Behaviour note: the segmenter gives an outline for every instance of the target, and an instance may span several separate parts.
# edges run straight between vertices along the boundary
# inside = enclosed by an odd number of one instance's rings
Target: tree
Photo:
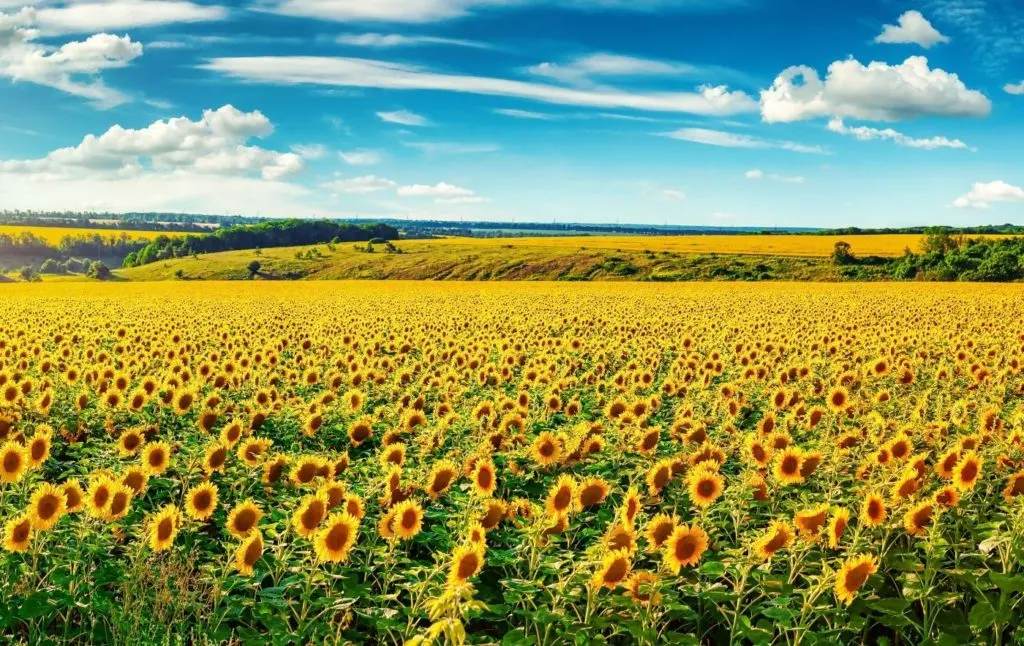
[[[40,273],[47,274],[60,274],[65,273],[64,270],[56,260],[50,258],[43,262],[40,268]]]
[[[87,274],[88,277],[100,280],[108,280],[111,276],[110,270],[102,261],[94,261],[89,267]]]
[[[255,259],[248,264],[247,268],[249,272],[249,278],[254,279],[261,269],[262,266],[260,262]]]
[[[853,254],[851,245],[844,241],[837,241],[834,246],[834,249],[831,257],[835,265],[847,265],[856,263],[856,258]]]
[[[940,228],[929,228],[921,242],[921,249],[924,254],[944,254],[958,248],[961,244],[962,240],[958,240],[951,235],[948,230]]]

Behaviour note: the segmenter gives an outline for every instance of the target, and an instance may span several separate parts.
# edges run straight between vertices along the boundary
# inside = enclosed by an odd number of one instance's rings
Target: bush
[[[88,277],[100,280],[108,280],[111,276],[110,270],[102,261],[95,261],[90,265],[87,273]]]
[[[848,265],[856,263],[856,258],[853,253],[851,245],[844,241],[837,241],[834,246],[834,249],[831,257],[835,265]]]
[[[47,259],[42,264],[39,271],[44,274],[62,274],[66,272],[64,267],[54,259]]]

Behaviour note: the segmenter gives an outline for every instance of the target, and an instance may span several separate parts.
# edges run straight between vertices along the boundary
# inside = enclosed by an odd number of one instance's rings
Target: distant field
[[[533,237],[507,238],[448,238],[434,243],[484,247],[507,246],[532,248],[601,249],[607,250],[668,252],[694,254],[734,254],[803,257],[825,257],[831,254],[836,242],[842,240],[851,244],[855,255],[862,256],[898,257],[907,247],[917,252],[923,235],[909,234],[835,236],[801,235],[752,235],[623,236]],[[971,236],[976,237],[1007,237],[1003,236]]]
[[[108,238],[116,238],[125,233],[134,239],[152,239],[161,234],[173,238],[189,234],[185,232],[173,232],[99,229],[53,227],[37,226],[7,225],[0,225],[0,235],[7,235],[16,236],[24,232],[28,232],[52,244],[58,244],[64,236],[87,236],[98,235]]]

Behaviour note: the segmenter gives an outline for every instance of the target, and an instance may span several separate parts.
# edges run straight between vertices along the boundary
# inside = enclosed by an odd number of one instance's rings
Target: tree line
[[[291,219],[257,224],[226,227],[205,235],[189,235],[177,238],[160,235],[142,249],[126,255],[123,267],[133,267],[168,259],[186,257],[197,254],[249,249],[313,245],[329,242],[365,242],[377,238],[384,240],[398,240],[399,230],[387,224],[353,224],[324,220],[301,220]]]

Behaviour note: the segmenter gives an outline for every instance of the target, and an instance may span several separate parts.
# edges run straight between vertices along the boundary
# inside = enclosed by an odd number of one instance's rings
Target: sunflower
[[[155,551],[167,550],[172,546],[181,524],[181,515],[178,509],[172,504],[168,504],[152,515],[149,521],[149,546]]]
[[[264,438],[249,437],[237,444],[236,456],[249,467],[254,467],[258,465],[262,456],[273,443],[272,439]]]
[[[635,486],[631,486],[627,491],[620,508],[620,512],[622,516],[623,521],[632,526],[636,518],[642,507],[642,502],[640,498],[638,490]]]
[[[318,493],[326,497],[328,510],[332,510],[344,502],[346,493],[346,487],[344,483],[334,481],[326,483],[319,488]]]
[[[360,520],[364,517],[365,513],[361,497],[355,493],[347,493],[344,499],[344,511],[358,520]]]
[[[250,534],[256,527],[263,515],[262,511],[251,499],[247,499],[236,505],[229,513],[227,521],[227,528],[230,533],[238,538],[244,538]]]
[[[235,552],[234,561],[234,566],[243,576],[252,576],[254,573],[254,567],[261,557],[264,550],[264,544],[262,534],[258,529],[253,531],[244,539]]]
[[[849,392],[843,386],[837,386],[830,391],[826,399],[828,407],[834,412],[839,413],[845,412],[850,405],[850,401]]]
[[[373,436],[373,430],[371,422],[368,418],[363,418],[352,423],[348,430],[348,435],[350,442],[353,446],[357,447],[368,440]]]
[[[577,491],[578,503],[579,509],[584,509],[596,506],[602,503],[608,495],[610,488],[609,484],[604,480],[600,478],[592,477],[582,482]]]
[[[380,455],[381,464],[387,467],[388,464],[393,464],[400,467],[404,464],[406,455],[406,448],[405,444],[399,442],[385,446]]]
[[[877,571],[877,561],[874,556],[864,555],[856,555],[845,561],[837,574],[836,582],[834,588],[835,594],[838,600],[847,605],[851,604],[857,593],[870,576]]]
[[[656,452],[661,436],[661,427],[649,427],[640,436],[636,443],[635,448],[637,452],[643,455],[651,455]]]
[[[65,498],[65,513],[72,513],[80,511],[84,506],[85,493],[82,489],[78,479],[73,479],[64,483],[62,488]]]
[[[904,527],[909,534],[920,537],[925,535],[929,526],[935,521],[939,511],[936,507],[935,503],[926,500],[918,503],[904,514]]]
[[[573,513],[576,509],[576,482],[570,475],[562,474],[555,483],[548,490],[548,495],[544,502],[544,508],[550,516],[560,516]]]
[[[625,550],[632,554],[636,551],[637,543],[637,534],[636,530],[629,526],[620,522],[610,524],[602,539],[602,543],[606,550],[610,551]]]
[[[834,549],[838,548],[842,536],[849,524],[850,514],[846,508],[841,508],[834,511],[830,519],[827,532],[828,538],[828,544],[830,548]]]
[[[290,473],[290,478],[294,484],[301,485],[310,484],[319,474],[322,468],[326,467],[326,460],[318,456],[312,455],[303,455],[297,459]]]
[[[504,501],[497,499],[488,499],[485,504],[485,510],[480,520],[481,525],[488,531],[492,530],[497,527],[504,518],[507,512],[507,506]]]
[[[775,458],[773,469],[773,473],[778,483],[784,486],[803,483],[804,479],[801,470],[803,458],[803,452],[797,447],[787,447]]]
[[[328,562],[339,563],[347,560],[350,551],[356,541],[359,525],[358,519],[344,512],[337,512],[330,515],[323,524],[322,528],[313,536],[314,549],[318,559]]]
[[[66,510],[66,499],[62,489],[49,483],[43,483],[36,487],[31,496],[28,510],[31,515],[33,528],[40,531],[49,529],[57,523]]]
[[[49,458],[51,447],[52,435],[49,427],[40,427],[29,441],[26,450],[29,462],[29,467],[33,469],[38,469]]]
[[[132,489],[135,495],[143,493],[146,488],[148,483],[149,475],[143,467],[139,466],[134,466],[126,469],[120,478],[120,482],[126,485]]]
[[[769,464],[773,456],[774,451],[774,447],[766,443],[763,438],[755,434],[747,435],[744,447],[744,453],[749,463],[759,467],[764,467]]]
[[[118,439],[117,445],[119,454],[123,457],[134,456],[145,443],[145,439],[142,433],[137,429],[128,429],[122,433]]]
[[[794,536],[794,532],[792,526],[788,523],[781,521],[773,521],[771,525],[768,529],[754,544],[753,548],[756,555],[763,560],[770,560],[774,554],[787,547],[792,543]]]
[[[896,501],[909,499],[920,487],[921,483],[918,479],[917,471],[913,469],[905,469],[901,475],[899,480],[894,484],[891,493],[891,498]]]
[[[955,448],[949,450],[940,457],[938,462],[935,467],[937,473],[944,479],[951,479],[958,462],[960,461],[960,450]]]
[[[263,473],[261,481],[266,484],[275,484],[280,481],[284,474],[284,470],[289,462],[289,458],[284,455],[278,454],[263,464]]]
[[[13,441],[6,441],[0,448],[0,480],[5,483],[14,483],[19,481],[27,470],[29,461],[26,450],[19,444]]]
[[[594,587],[598,588],[602,587],[610,589],[614,589],[624,582],[629,577],[632,567],[629,551],[624,550],[606,552],[592,580]]]
[[[171,399],[171,406],[175,414],[182,416],[189,412],[193,405],[197,402],[198,396],[194,391],[187,389],[179,389],[172,394]]]
[[[691,471],[687,476],[687,487],[692,504],[702,508],[710,505],[721,496],[724,490],[725,478],[712,467],[701,466]]]
[[[317,493],[304,496],[291,517],[291,525],[302,538],[309,538],[316,533],[327,514],[329,501],[326,495]]]
[[[241,438],[243,431],[243,425],[241,421],[237,419],[235,419],[224,427],[221,431],[220,436],[221,441],[230,448],[234,448]]]
[[[961,491],[966,491],[973,488],[977,484],[982,472],[983,461],[974,450],[970,450],[965,452],[953,470],[953,481],[956,488]]]
[[[109,523],[125,517],[129,510],[134,495],[134,491],[131,487],[115,481],[110,488],[110,499],[104,517]]]
[[[145,446],[142,453],[142,464],[146,468],[150,475],[159,475],[166,471],[170,464],[171,447],[168,443],[161,441],[150,443]]]
[[[687,525],[679,524],[663,544],[663,560],[665,564],[673,573],[678,574],[681,568],[693,566],[697,564],[709,546],[709,538],[706,532],[700,527],[696,525]]]
[[[478,544],[482,547],[486,547],[486,530],[480,522],[472,522],[467,532],[467,540],[472,543]]]
[[[535,462],[540,466],[545,467],[558,462],[561,458],[562,452],[561,444],[558,437],[548,431],[544,431],[539,434],[532,444],[532,455]]]
[[[648,488],[648,492],[653,496],[659,495],[664,488],[670,483],[672,476],[672,471],[673,461],[670,459],[664,459],[657,462],[648,469],[645,479]]]
[[[478,574],[484,563],[485,555],[483,547],[478,543],[470,541],[459,546],[454,551],[448,577],[448,585],[457,586],[465,583],[470,579]]]
[[[665,514],[658,514],[651,519],[648,523],[645,530],[645,534],[651,551],[655,551],[659,550],[672,534],[675,530],[679,520],[676,517]]]
[[[648,572],[636,572],[627,580],[626,585],[627,591],[630,597],[634,602],[642,604],[656,605],[661,602],[662,596],[658,591],[659,579],[655,574]]]
[[[826,524],[828,520],[828,512],[829,508],[827,504],[823,504],[816,507],[799,511],[794,516],[794,523],[802,538],[812,541],[816,541],[820,534],[821,530]]]
[[[201,521],[210,518],[216,509],[218,502],[218,498],[219,492],[217,486],[211,482],[205,482],[191,488],[186,494],[185,499],[185,512],[190,518]]]
[[[1024,471],[1018,471],[1009,477],[1003,490],[1002,494],[1007,503],[1012,502],[1014,498],[1024,493]]]
[[[451,486],[458,473],[458,468],[456,464],[449,460],[441,460],[434,464],[431,470],[425,490],[431,499],[436,499],[447,491]]]
[[[492,496],[497,486],[496,472],[495,467],[490,458],[476,461],[473,473],[473,491],[475,495],[483,497],[488,497]]]
[[[208,475],[219,472],[224,472],[229,450],[229,446],[221,441],[217,441],[210,444],[206,449],[203,464],[203,469]]]
[[[885,519],[887,515],[887,511],[882,497],[875,493],[870,492],[864,496],[862,504],[860,517],[867,527],[874,527],[880,525]]]
[[[423,510],[419,503],[413,500],[405,500],[394,507],[394,519],[393,530],[396,537],[400,540],[408,540],[413,538],[422,530]]]
[[[114,484],[110,477],[104,474],[93,478],[90,482],[86,499],[86,508],[88,513],[93,517],[101,518],[105,516],[109,507]]]
[[[33,521],[32,516],[28,513],[23,513],[11,519],[5,524],[3,538],[3,545],[4,549],[10,552],[23,552],[27,550],[30,545],[33,532]]]
[[[938,490],[934,495],[933,499],[937,505],[946,508],[951,508],[956,506],[960,500],[960,492],[956,487],[947,485]]]

